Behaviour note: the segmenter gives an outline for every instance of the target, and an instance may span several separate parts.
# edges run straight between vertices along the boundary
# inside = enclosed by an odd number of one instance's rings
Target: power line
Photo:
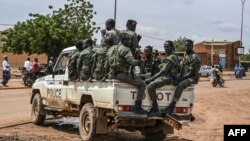
[[[165,41],[164,39],[154,37],[142,34],[140,34],[141,36],[152,39],[156,40]],[[1,24],[0,22],[0,25],[5,26],[15,26],[12,24]],[[96,25],[102,25],[106,23],[104,23],[96,23]],[[122,28],[118,26],[115,27],[118,27],[121,31]]]
[[[143,37],[144,37],[156,40],[165,41],[165,39],[158,38],[146,35],[142,34],[139,34]],[[117,28],[121,30],[122,28],[118,26],[115,27],[119,27]]]
[[[0,25],[5,26],[15,26],[12,24],[1,24],[0,22]]]

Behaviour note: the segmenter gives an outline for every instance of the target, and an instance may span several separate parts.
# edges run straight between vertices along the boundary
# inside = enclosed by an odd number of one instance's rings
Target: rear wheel
[[[215,87],[217,86],[217,84],[215,80],[213,83],[212,81],[212,86]]]
[[[93,141],[96,135],[96,121],[97,123],[96,116],[96,111],[93,105],[94,104],[88,103],[86,103],[82,108],[80,114],[79,129],[80,135],[82,139],[82,140],[87,141]]]
[[[42,99],[40,95],[39,94],[35,94],[35,95],[32,102],[31,117],[32,123],[38,125],[42,125],[44,122],[46,115],[44,111],[44,108],[42,103]]]
[[[165,139],[166,135],[166,134],[163,133],[163,130],[160,131],[152,133],[145,133],[145,140],[148,141],[163,141]]]

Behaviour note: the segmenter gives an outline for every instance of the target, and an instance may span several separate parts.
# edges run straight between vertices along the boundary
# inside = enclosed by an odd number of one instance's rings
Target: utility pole
[[[116,10],[117,4],[117,0],[115,0],[114,13],[114,20],[116,23]]]
[[[213,44],[214,40],[212,39],[211,45],[212,43],[211,48],[211,65],[215,64],[213,62],[214,49]]]
[[[243,29],[243,19],[244,9],[244,5],[246,0],[241,0],[242,4],[242,8],[241,21],[241,30],[240,43],[240,47],[243,47],[242,39]],[[239,55],[239,65],[241,65],[240,60],[241,55]],[[244,51],[243,52],[244,54]]]

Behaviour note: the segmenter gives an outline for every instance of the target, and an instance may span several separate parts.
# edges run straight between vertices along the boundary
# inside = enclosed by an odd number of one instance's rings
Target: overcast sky
[[[127,19],[133,19],[137,21],[137,32],[143,36],[140,44],[143,48],[147,45],[152,45],[161,50],[165,40],[173,40],[181,36],[192,39],[196,43],[206,40],[213,40],[217,41],[226,40],[231,41],[240,40],[241,18],[241,13],[242,5],[241,0],[117,0],[117,29],[125,29],[125,26]],[[29,13],[42,13],[46,14],[50,12],[47,5],[53,5],[55,8],[62,7],[66,0],[0,0],[0,24],[14,24],[18,21],[23,21],[27,19]],[[114,0],[90,0],[94,6],[94,9],[97,13],[94,18],[95,22],[104,29],[104,22],[109,18],[114,18]],[[250,48],[250,0],[246,0],[244,8],[243,43],[246,53]],[[0,25],[0,31],[8,27]],[[96,35],[99,41],[100,35]]]

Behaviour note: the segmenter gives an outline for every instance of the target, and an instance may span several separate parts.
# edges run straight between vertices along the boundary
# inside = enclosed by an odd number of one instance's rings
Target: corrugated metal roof
[[[204,40],[203,45],[213,46],[211,45],[216,46],[224,46],[230,44],[232,44],[238,41],[205,41]]]

